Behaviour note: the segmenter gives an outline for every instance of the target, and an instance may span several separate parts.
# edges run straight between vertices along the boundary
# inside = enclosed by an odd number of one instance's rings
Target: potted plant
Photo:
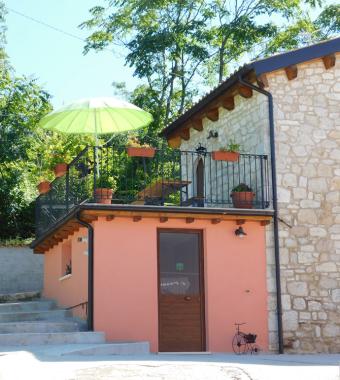
[[[53,152],[51,153],[50,166],[53,170],[56,178],[61,177],[66,174],[68,166],[62,154],[58,152]]]
[[[49,185],[51,185],[49,181],[42,179],[41,180],[37,186],[39,193],[40,194],[44,194],[51,190],[51,186]]]
[[[240,144],[238,144],[233,141],[232,141],[225,147],[221,147],[219,151],[214,151],[212,152],[212,156],[213,160],[224,161],[230,161],[234,162],[239,160],[240,152],[239,154],[240,148]]]
[[[234,208],[246,208],[248,209],[253,207],[253,200],[255,195],[252,189],[247,185],[243,183],[240,183],[240,184],[233,188],[231,193],[230,195],[232,199],[233,203]]]
[[[57,163],[54,167],[54,171],[55,177],[61,177],[66,174],[68,166],[66,163]]]
[[[113,194],[116,190],[117,186],[115,178],[106,174],[101,174],[97,180],[97,182],[95,192],[95,199],[96,203],[107,204],[111,204],[111,202]]]
[[[154,148],[147,144],[141,144],[136,138],[132,137],[128,140],[127,145],[127,152],[128,156],[133,157],[150,157],[150,158],[154,157],[155,153],[155,148]]]

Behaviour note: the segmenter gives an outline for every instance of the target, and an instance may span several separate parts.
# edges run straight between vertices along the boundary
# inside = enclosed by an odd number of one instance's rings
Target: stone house
[[[295,352],[340,352],[340,205],[340,38],[247,64],[242,67],[183,114],[162,132],[173,150],[154,149],[151,155],[131,157],[125,147],[110,146],[86,148],[67,167],[67,172],[53,181],[50,190],[36,199],[37,235],[32,245],[34,252],[45,254],[44,295],[87,319],[89,330],[104,331],[108,340],[148,341],[152,351],[196,351],[229,352],[246,347],[235,344],[235,322],[246,322],[247,331],[258,335],[258,343],[264,351]],[[241,144],[241,154],[231,162],[218,159],[216,153],[231,142]],[[104,176],[117,177],[118,185],[113,197],[101,197],[102,186],[97,185]],[[242,184],[251,190],[243,192],[243,199],[234,192]]]
[[[275,212],[273,222],[267,226],[266,237],[269,349],[290,352],[340,352],[340,128],[340,38],[338,38],[251,63],[243,67],[205,96],[165,129],[163,133],[172,147],[187,151],[205,148],[209,151],[217,150],[232,141],[241,145],[241,151],[254,154],[269,154],[270,160],[272,193],[270,203]],[[197,175],[193,166],[189,178]],[[212,180],[205,175],[206,184]]]

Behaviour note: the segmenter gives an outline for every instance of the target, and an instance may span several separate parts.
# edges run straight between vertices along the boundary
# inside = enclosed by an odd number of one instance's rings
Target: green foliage
[[[99,188],[105,188],[112,189],[114,193],[115,192],[117,188],[117,182],[115,178],[111,175],[110,176],[111,170],[106,171],[108,172],[100,173],[98,180],[97,178],[97,182],[96,187]]]
[[[247,185],[243,183],[240,183],[240,184],[233,188],[232,191],[233,192],[252,192],[253,190]]]
[[[116,90],[120,91],[138,105],[152,113],[155,121],[150,125],[145,134],[157,140],[157,133],[173,119],[193,104],[195,98],[207,90],[202,84],[210,86],[222,81],[239,60],[266,56],[285,49],[290,49],[328,37],[339,31],[339,5],[334,5],[324,8],[316,21],[307,16],[310,9],[323,4],[323,0],[262,0],[255,2],[251,0],[245,0],[241,2],[221,0],[107,0],[107,6],[90,8],[90,18],[79,26],[91,31],[84,49],[85,53],[91,50],[99,51],[111,45],[123,47],[126,52],[126,64],[134,69],[134,75],[144,80],[145,84],[138,86],[132,94],[127,94],[123,84],[115,83]]]
[[[315,22],[316,27],[319,28],[319,33],[322,39],[330,38],[340,32],[340,4],[332,4],[327,7],[321,12],[319,16]]]
[[[240,152],[241,146],[241,145],[237,143],[233,140],[231,140],[226,147],[221,147],[220,149],[221,151],[232,152]]]
[[[34,234],[34,200],[37,195],[36,186],[41,179],[53,180],[54,176],[51,170],[57,162],[69,162],[92,139],[83,137],[59,135],[53,132],[46,131],[38,127],[39,120],[52,109],[50,102],[50,95],[40,86],[34,78],[28,77],[18,77],[10,66],[4,49],[5,37],[4,18],[5,14],[3,4],[0,0],[0,200],[0,239],[17,238],[28,238]]]

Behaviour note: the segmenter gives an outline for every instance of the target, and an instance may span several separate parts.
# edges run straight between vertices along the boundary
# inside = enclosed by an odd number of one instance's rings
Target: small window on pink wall
[[[68,275],[72,273],[72,260],[71,245],[71,241],[68,241],[62,245],[62,251],[61,270],[61,276],[63,276]]]

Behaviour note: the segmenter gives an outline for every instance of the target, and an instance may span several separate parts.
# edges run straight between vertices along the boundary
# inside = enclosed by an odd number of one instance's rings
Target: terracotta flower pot
[[[133,157],[154,157],[155,153],[155,148],[149,147],[127,147],[127,152],[128,156]]]
[[[58,165],[57,163],[54,169],[55,177],[61,177],[66,174],[67,170],[67,164],[65,163],[59,163]]]
[[[234,162],[239,160],[240,153],[238,152],[219,151],[214,151],[213,150],[212,155],[213,160],[224,161],[230,161]]]
[[[95,199],[96,203],[107,204],[111,204],[111,202],[113,194],[113,190],[108,188],[97,188],[95,191]]]
[[[242,208],[248,209],[253,208],[253,202],[255,194],[252,192],[233,192],[231,195],[233,203],[233,206],[236,208]]]
[[[39,192],[39,194],[44,194],[48,192],[51,188],[50,186],[50,182],[48,181],[43,181],[39,183],[37,187]]]

